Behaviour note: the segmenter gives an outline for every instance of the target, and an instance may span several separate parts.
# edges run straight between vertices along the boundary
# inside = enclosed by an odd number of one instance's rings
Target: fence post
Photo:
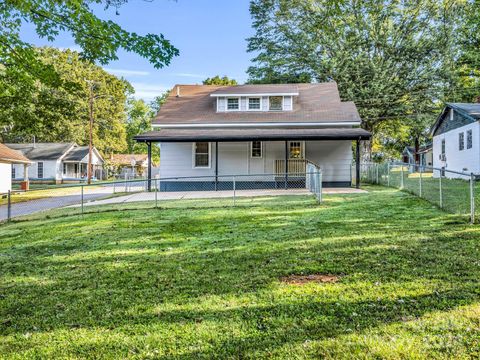
[[[158,179],[156,179],[155,182],[155,208],[158,208]]]
[[[321,170],[318,170],[318,174],[319,198],[319,200],[320,204],[323,200],[323,195],[322,178],[322,174]]]
[[[83,216],[84,213],[84,185],[81,185],[81,212]]]
[[[113,194],[117,193],[116,192],[115,185],[115,179],[114,177],[113,184]]]
[[[378,163],[375,164],[376,174],[376,184],[379,185],[379,174]]]
[[[442,181],[442,174],[440,170],[439,175],[439,204],[441,209],[443,209],[443,198]]]
[[[401,183],[400,188],[403,189],[404,189],[404,167],[402,163],[401,168]]]
[[[470,178],[470,195],[471,219],[471,223],[474,224],[475,222],[475,176],[472,172]]]
[[[390,163],[387,163],[387,186],[390,187]]]
[[[8,190],[7,199],[7,221],[10,221],[11,219],[11,190]]]
[[[127,184],[127,173],[125,173],[125,193],[129,192],[128,191]]]
[[[233,177],[233,206],[237,205],[236,204],[236,179],[234,175]]]
[[[423,174],[422,169],[422,168],[420,165],[419,170],[419,197],[422,197],[422,172]]]

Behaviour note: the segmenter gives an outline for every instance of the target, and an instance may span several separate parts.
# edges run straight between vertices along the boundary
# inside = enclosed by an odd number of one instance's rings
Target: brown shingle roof
[[[360,122],[361,120],[354,102],[341,102],[336,82],[314,84],[294,84],[298,88],[299,96],[294,97],[293,111],[269,112],[256,111],[216,112],[216,98],[209,96],[216,91],[229,91],[236,87],[209,85],[177,85],[172,91],[153,122],[154,125],[193,124],[237,123],[292,122]],[[247,85],[251,87],[270,87],[273,85]],[[177,87],[179,87],[180,96],[177,97]]]
[[[21,152],[10,149],[10,148],[3,144],[0,144],[0,162],[13,163],[31,163],[31,161],[24,156],[23,156]]]
[[[113,154],[111,157],[110,161],[114,164],[119,165],[126,165],[131,166],[131,162],[133,158],[135,160],[137,165],[141,165],[142,162],[147,162],[148,155],[144,154]]]

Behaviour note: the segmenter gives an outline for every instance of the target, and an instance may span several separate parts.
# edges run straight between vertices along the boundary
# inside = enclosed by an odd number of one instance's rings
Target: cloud
[[[126,69],[119,69],[105,68],[103,69],[115,75],[135,76],[148,76],[150,73],[147,71],[132,70]]]
[[[165,85],[160,85],[152,84],[137,82],[132,82],[131,84],[135,90],[135,95],[134,93],[135,98],[147,100],[153,100],[153,98],[162,94],[166,91],[170,89],[170,87]]]

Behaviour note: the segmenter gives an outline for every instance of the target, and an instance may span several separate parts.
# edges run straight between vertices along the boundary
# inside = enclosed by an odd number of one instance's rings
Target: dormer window
[[[248,110],[260,110],[261,108],[261,98],[259,97],[251,97],[249,98],[248,99]]]
[[[272,111],[279,111],[283,110],[283,97],[281,96],[270,96],[269,99],[269,110]]]
[[[230,110],[239,110],[239,98],[228,98],[227,101],[227,109]]]

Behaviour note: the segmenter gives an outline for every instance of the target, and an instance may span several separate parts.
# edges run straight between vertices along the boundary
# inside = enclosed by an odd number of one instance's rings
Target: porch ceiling
[[[300,128],[280,129],[271,128],[267,129],[193,129],[174,129],[170,128],[156,131],[151,131],[135,136],[135,140],[139,142],[190,142],[199,141],[217,142],[256,141],[274,141],[297,140],[367,140],[371,138],[371,133],[361,128],[331,128],[309,129]]]

